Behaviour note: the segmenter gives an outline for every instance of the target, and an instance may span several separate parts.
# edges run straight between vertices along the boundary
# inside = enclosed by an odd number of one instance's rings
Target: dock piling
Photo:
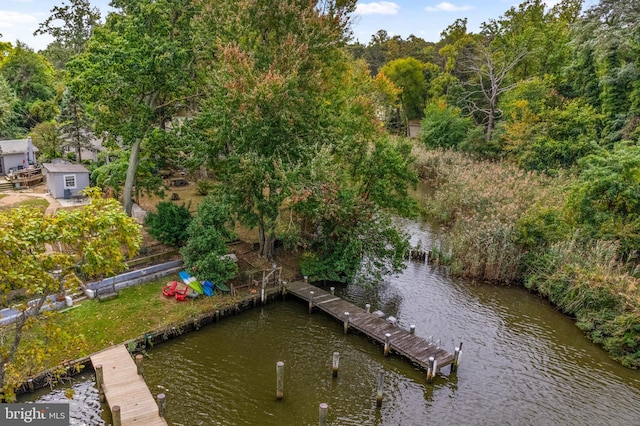
[[[330,294],[333,295],[335,294],[335,287],[330,287]]]
[[[313,309],[313,303],[314,291],[310,291],[309,294],[309,304],[308,306],[309,314],[311,314]]]
[[[339,362],[340,356],[339,352],[334,352],[333,354],[332,367],[332,377],[337,379],[339,367]]]
[[[388,355],[390,351],[390,340],[391,334],[389,333],[385,333],[384,353],[385,358]]]
[[[366,313],[370,313],[370,311],[371,305],[369,304],[365,304],[365,311]]]
[[[429,360],[427,374],[427,383],[432,383],[436,370],[436,362],[434,357],[429,357]]]
[[[328,410],[328,404],[326,403],[320,403],[319,406],[319,426],[326,426],[327,424]]]
[[[157,401],[159,413],[160,418],[161,417],[165,417],[166,411],[166,395],[163,393],[157,395]]]
[[[345,312],[344,315],[345,319],[344,320],[344,334],[346,334],[348,333],[349,323],[349,316],[350,316],[349,312]]]
[[[384,370],[379,368],[377,384],[377,390],[376,405],[379,409],[380,408],[382,404],[383,395],[384,379]]]
[[[144,358],[142,354],[137,354],[135,357],[135,362],[137,370],[137,374],[143,376],[144,376],[143,358]]]
[[[412,324],[411,324],[409,329],[409,333],[412,335],[415,335],[415,330],[416,326]]]
[[[114,406],[113,406],[111,410],[112,414],[112,418],[113,426],[121,426],[122,424],[121,417],[121,413],[120,406],[116,405]]]
[[[103,385],[104,380],[103,377],[103,368],[101,364],[98,364],[94,366],[94,367],[96,375],[96,387],[98,388],[99,396],[99,400],[100,402],[104,402],[105,398],[104,394]]]
[[[276,368],[277,372],[277,386],[276,397],[279,401],[283,399],[283,393],[284,371],[284,362],[278,360]]]

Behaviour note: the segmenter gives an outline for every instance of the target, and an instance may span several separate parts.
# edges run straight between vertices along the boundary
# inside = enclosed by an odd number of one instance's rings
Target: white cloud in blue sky
[[[463,5],[459,6],[448,2],[442,2],[434,6],[429,6],[425,7],[425,11],[430,12],[455,12],[468,11],[473,9],[473,6]]]
[[[381,2],[362,3],[358,3],[356,7],[356,14],[361,15],[369,15],[373,14],[384,15],[393,15],[397,14],[400,7],[399,5],[393,2],[385,1],[379,1]]]

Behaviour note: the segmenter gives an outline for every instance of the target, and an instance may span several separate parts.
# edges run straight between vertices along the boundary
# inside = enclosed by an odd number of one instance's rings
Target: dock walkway
[[[407,358],[425,370],[429,370],[429,358],[433,356],[439,369],[454,362],[454,355],[394,324],[347,301],[320,288],[301,281],[286,284],[287,294],[291,294],[303,300],[308,302],[313,291],[313,307],[321,310],[341,321],[345,320],[344,312],[349,312],[349,327],[358,331],[383,344],[385,343],[386,333],[390,333],[390,350]]]
[[[166,426],[167,422],[159,414],[158,406],[146,384],[143,377],[137,374],[137,368],[133,359],[124,345],[118,345],[90,356],[93,366],[102,365],[103,375],[103,388],[106,399],[111,409],[115,406],[120,406],[121,422],[123,426],[132,425],[155,426]]]

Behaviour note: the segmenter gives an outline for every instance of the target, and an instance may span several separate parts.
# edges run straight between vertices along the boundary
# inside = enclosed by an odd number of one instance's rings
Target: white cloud
[[[448,2],[442,2],[434,6],[429,6],[425,8],[425,11],[430,12],[438,12],[442,11],[447,12],[453,12],[466,11],[474,8],[471,6],[458,6]]]
[[[20,25],[31,24],[37,22],[36,18],[32,15],[27,14],[18,12],[8,11],[4,11],[0,10],[0,28],[13,28]]]
[[[356,13],[360,15],[370,15],[374,14],[385,15],[393,15],[397,14],[399,9],[399,5],[393,2],[383,1],[378,2],[366,3],[358,3],[356,7]]]

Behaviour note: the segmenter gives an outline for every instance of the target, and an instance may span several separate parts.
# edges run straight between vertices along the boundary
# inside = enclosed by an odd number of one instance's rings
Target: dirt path
[[[0,208],[14,206],[21,202],[36,198],[42,198],[48,201],[49,205],[44,213],[49,214],[53,214],[58,208],[62,207],[60,202],[44,192],[45,188],[35,187],[37,188],[28,189],[20,191],[15,191],[11,190],[7,191],[0,191],[0,194],[4,195],[0,200]]]

